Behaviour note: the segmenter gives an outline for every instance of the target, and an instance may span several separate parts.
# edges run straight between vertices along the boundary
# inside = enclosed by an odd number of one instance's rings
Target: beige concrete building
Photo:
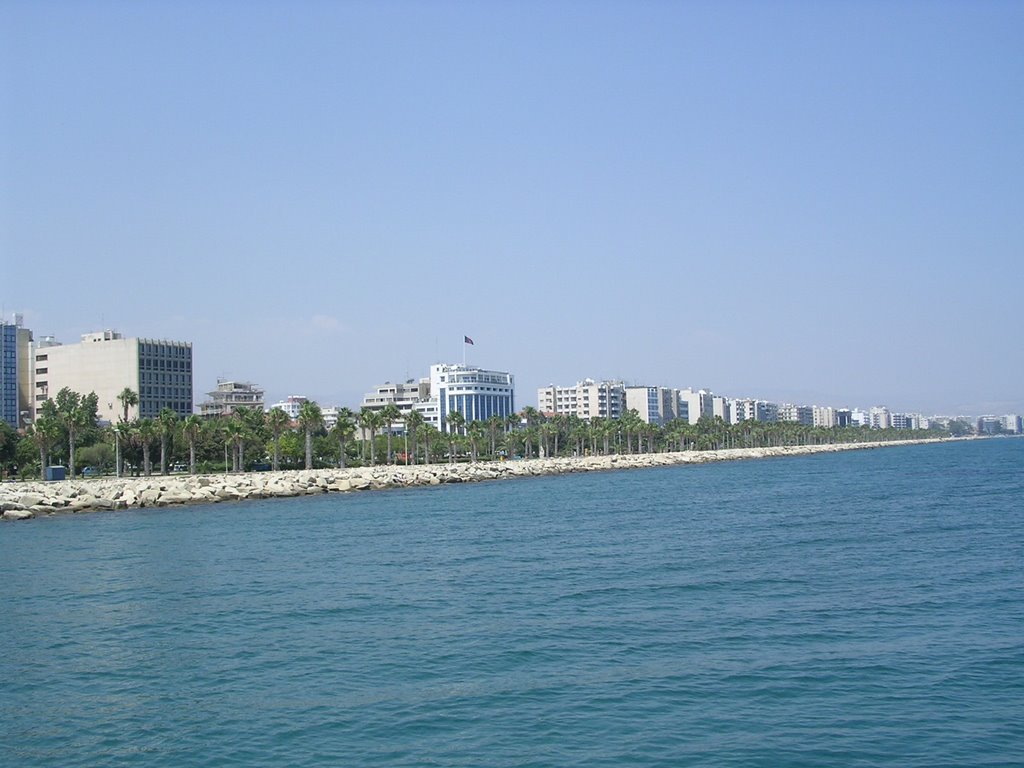
[[[82,335],[80,343],[63,345],[47,337],[34,349],[34,412],[46,400],[54,397],[62,388],[67,387],[81,394],[95,392],[98,398],[98,416],[101,421],[115,422],[124,415],[118,395],[126,386],[139,394],[139,405],[129,409],[129,418],[155,418],[165,406],[184,418],[193,411],[192,346],[187,342],[124,337],[115,331],[106,330]]]

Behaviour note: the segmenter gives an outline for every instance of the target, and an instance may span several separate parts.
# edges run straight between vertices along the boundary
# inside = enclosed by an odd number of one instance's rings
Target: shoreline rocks
[[[21,481],[0,484],[0,520],[15,521],[59,514],[212,503],[265,498],[283,498],[328,493],[341,493],[573,473],[813,454],[940,442],[945,442],[953,438],[926,440],[732,449],[641,454],[553,458],[449,464],[403,465],[248,473],[110,478],[53,481]]]

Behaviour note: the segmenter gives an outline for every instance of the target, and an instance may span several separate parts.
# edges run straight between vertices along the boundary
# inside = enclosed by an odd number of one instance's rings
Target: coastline
[[[621,469],[632,469],[815,454],[945,442],[976,438],[940,438],[919,440],[732,449],[582,457],[540,458],[523,460],[421,465],[379,465],[372,467],[192,475],[155,475],[147,477],[106,478],[56,481],[20,481],[0,484],[0,520],[13,521],[60,514],[214,503],[243,500],[388,489]]]

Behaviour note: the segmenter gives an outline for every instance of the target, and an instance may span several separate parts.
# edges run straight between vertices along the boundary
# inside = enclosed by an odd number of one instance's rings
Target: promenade
[[[49,482],[23,481],[0,484],[0,517],[7,522],[61,514],[194,504],[209,504],[250,499],[281,498],[328,493],[340,493],[563,474],[802,455],[903,446],[952,440],[942,439],[693,451],[639,454],[420,465],[382,465],[370,467],[194,475],[156,475],[148,477],[103,478]]]

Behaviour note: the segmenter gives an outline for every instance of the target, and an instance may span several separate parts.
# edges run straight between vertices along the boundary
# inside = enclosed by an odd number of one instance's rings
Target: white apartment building
[[[183,418],[193,411],[192,344],[185,342],[124,337],[115,331],[106,330],[82,335],[80,343],[64,345],[56,343],[51,337],[44,337],[34,350],[34,411],[65,387],[84,395],[94,391],[98,399],[98,419],[112,423],[123,416],[122,407],[116,396],[127,387],[138,393],[140,404],[129,409],[129,418],[155,418],[163,408],[169,408]]]
[[[852,425],[861,427],[870,426],[870,417],[868,413],[859,408],[855,408],[850,411],[850,420]]]
[[[240,382],[218,379],[216,389],[208,394],[208,399],[198,405],[199,414],[204,417],[223,416],[229,416],[237,409],[241,407],[264,410],[264,391],[249,382]]]
[[[1001,417],[1002,427],[1005,432],[1015,434],[1020,434],[1022,430],[1022,421],[1020,416],[1016,414],[1008,414]]]
[[[790,404],[784,404],[779,407],[778,416],[778,421],[796,422],[808,426],[814,426],[814,414],[813,407],[809,406],[801,406]]]
[[[731,423],[731,406],[730,402],[727,398],[720,396],[713,396],[712,401],[712,416],[720,418],[726,423]]]
[[[813,426],[824,428],[832,428],[836,426],[836,409],[832,407],[812,406],[813,420]]]
[[[697,424],[702,416],[714,417],[714,395],[709,391],[701,389],[695,392],[689,388],[679,391],[679,408],[680,418],[685,418],[690,425]]]
[[[624,388],[626,410],[635,410],[644,422],[659,426],[665,425],[678,417],[679,407],[679,390],[663,387],[629,386]]]
[[[744,399],[735,399],[730,402],[731,412],[731,423],[736,424],[748,420],[767,422],[774,422],[778,420],[778,405],[767,401],[748,398]]]
[[[877,429],[887,429],[892,427],[892,415],[887,407],[881,406],[870,407],[868,414],[869,423],[872,428]]]
[[[285,400],[275,403],[270,406],[270,410],[277,408],[283,411],[288,415],[290,419],[295,420],[298,418],[300,409],[304,403],[308,402],[308,398],[300,395],[290,395]]]
[[[424,378],[417,381],[410,379],[402,383],[396,383],[386,382],[364,396],[360,405],[360,409],[380,410],[389,405],[395,405],[404,416],[413,410],[417,403],[430,399],[430,378]]]
[[[582,419],[601,418],[618,419],[626,409],[626,394],[622,382],[614,381],[597,381],[587,378],[570,387],[552,386],[538,388],[538,410],[542,412],[566,415],[575,415]]]
[[[454,411],[460,411],[466,422],[487,420],[495,415],[503,419],[514,413],[514,378],[511,373],[481,369],[474,366],[455,364],[434,364],[430,370],[430,399],[437,403],[435,427],[446,433],[448,426],[448,414]],[[424,415],[428,415],[427,409],[423,409]]]

